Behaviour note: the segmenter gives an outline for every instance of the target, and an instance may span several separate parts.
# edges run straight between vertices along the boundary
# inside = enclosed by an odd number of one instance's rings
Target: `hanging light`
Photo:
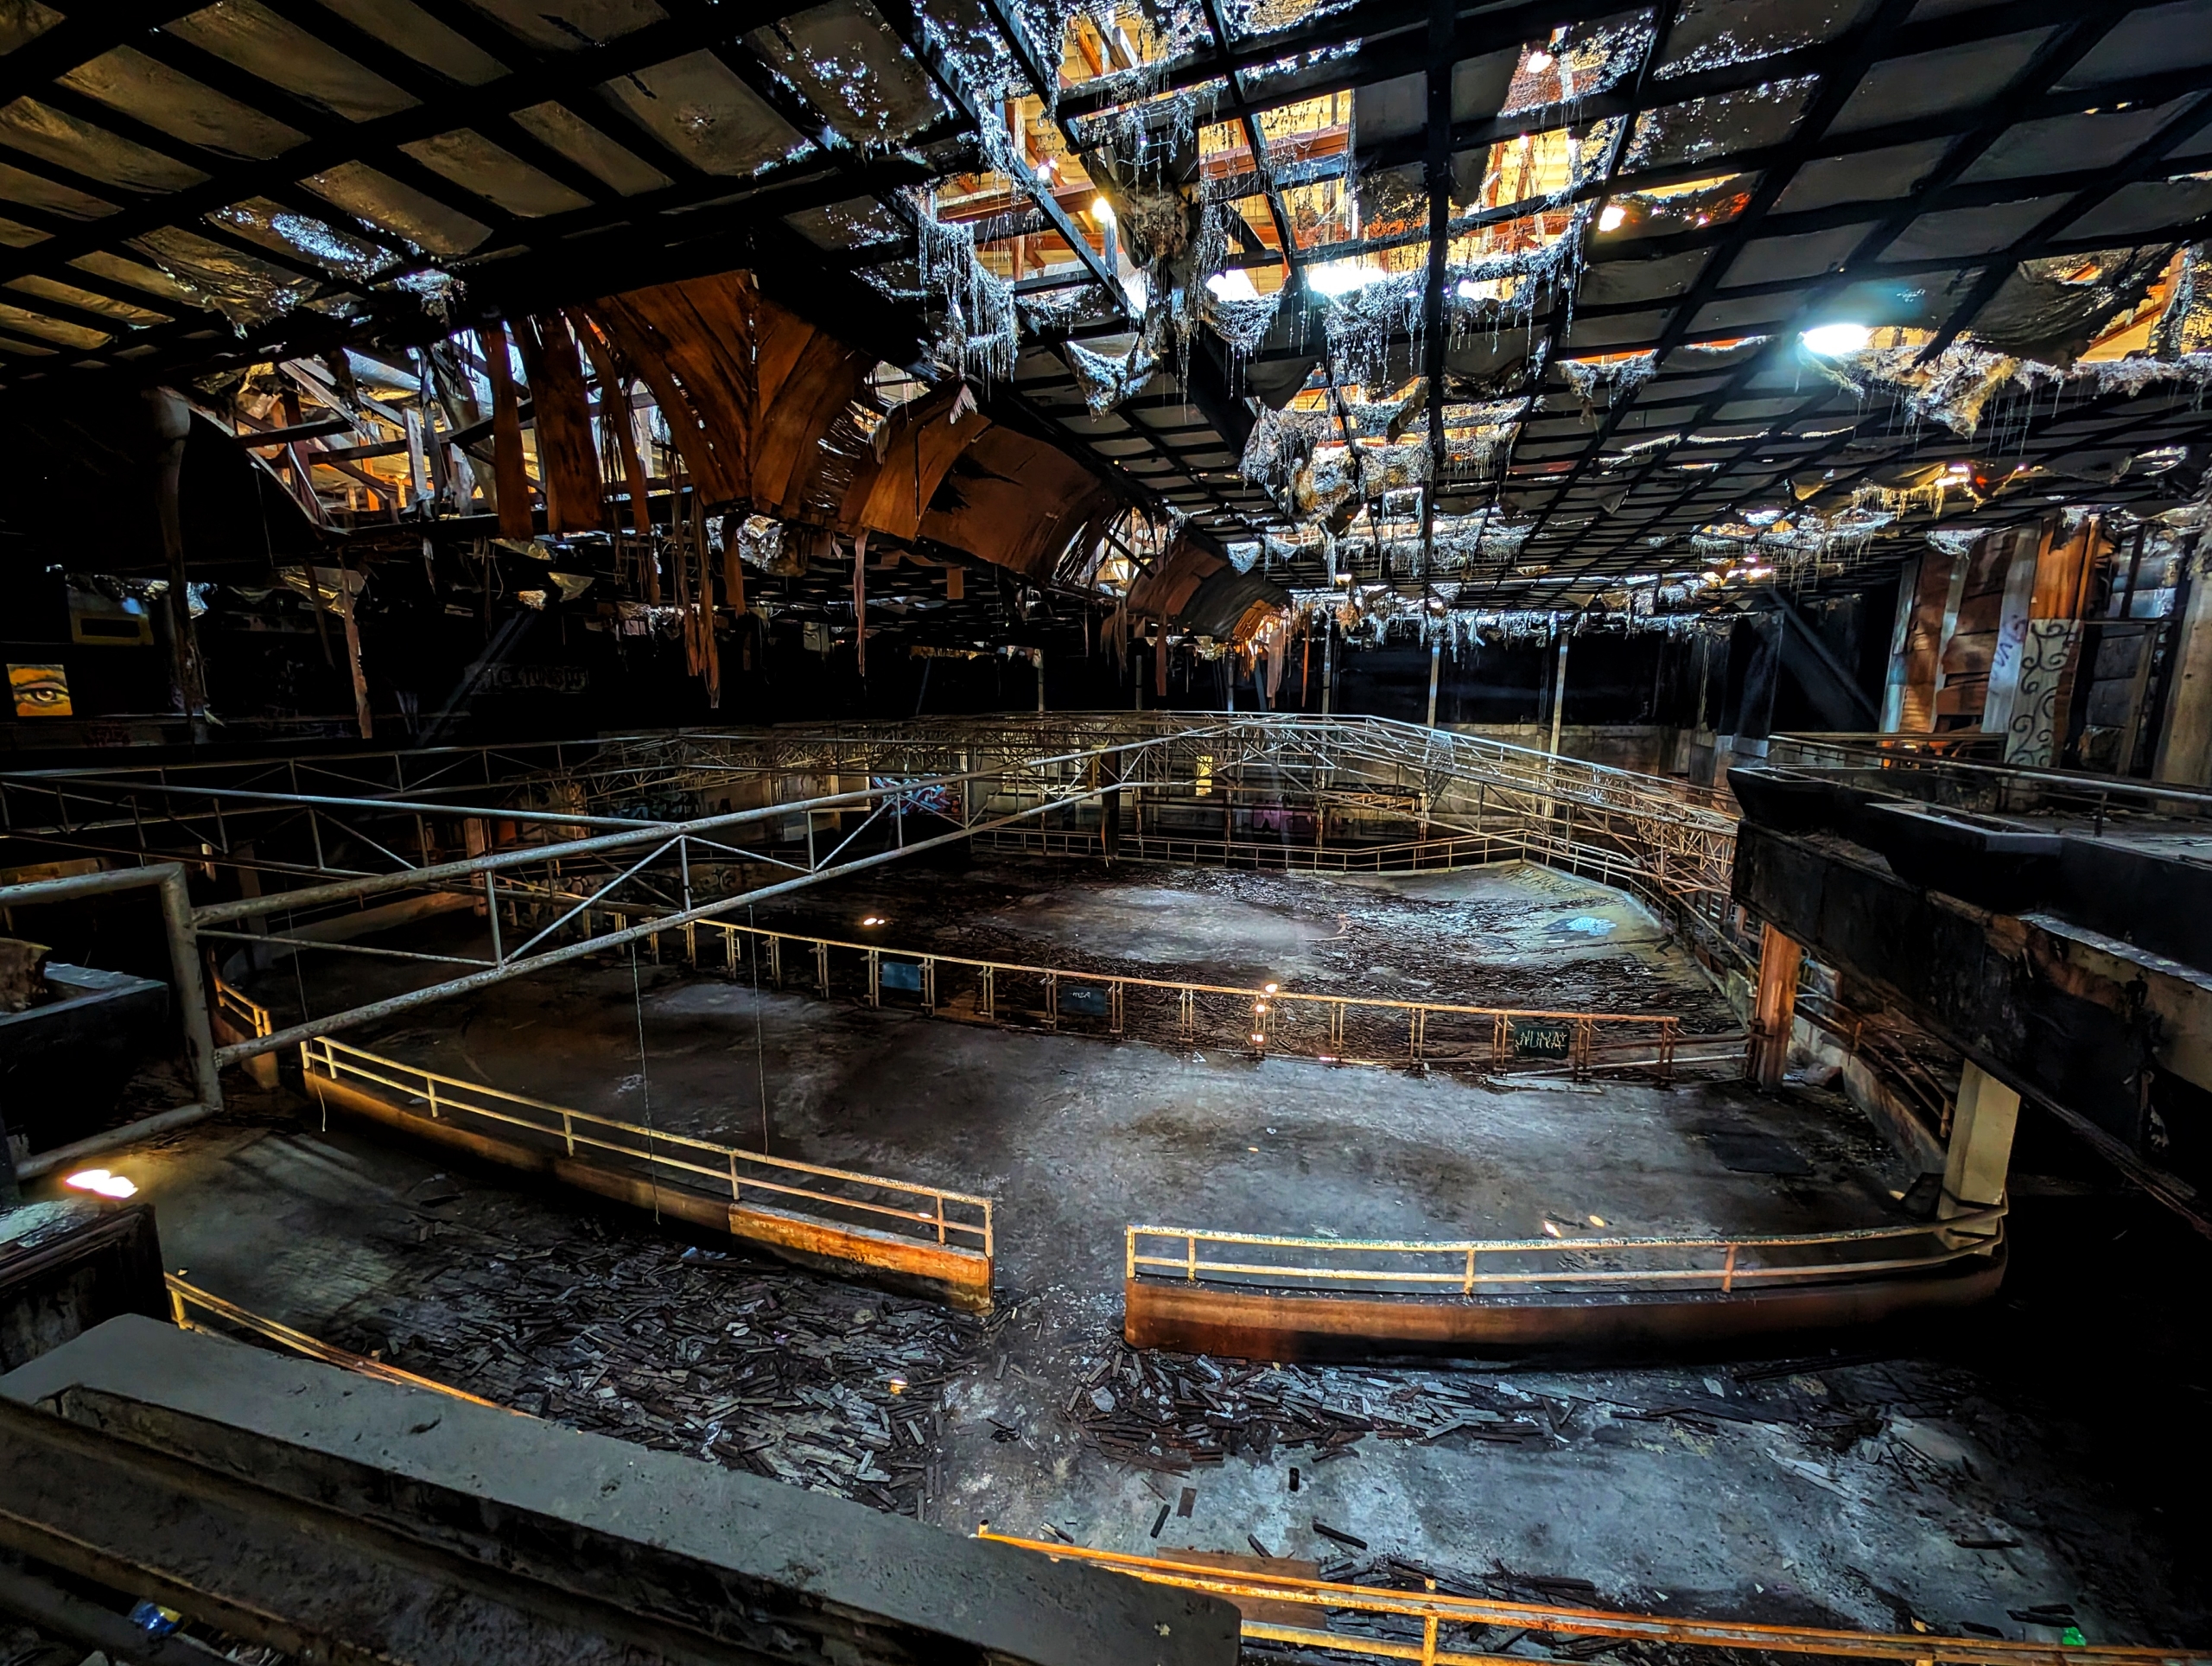
[[[1840,356],[1860,351],[1869,345],[1872,332],[1869,327],[1853,322],[1840,321],[1817,326],[1801,334],[1801,341],[1807,350],[1819,356]]]

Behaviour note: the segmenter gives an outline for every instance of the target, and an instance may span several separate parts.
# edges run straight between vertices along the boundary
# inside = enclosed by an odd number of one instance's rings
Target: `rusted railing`
[[[653,1180],[727,1197],[732,1205],[791,1212],[931,1240],[953,1253],[990,1260],[994,1249],[992,1201],[984,1197],[751,1152],[702,1139],[655,1129],[453,1078],[321,1037],[301,1044],[302,1068],[309,1078],[367,1082],[399,1096],[400,1108],[430,1118],[493,1124],[559,1145],[566,1154],[608,1157],[645,1166]]]
[[[424,1389],[496,1409],[510,1409],[436,1381],[400,1370],[382,1361],[341,1349],[257,1314],[191,1285],[174,1274],[164,1275],[173,1320],[181,1328],[221,1335],[224,1332],[194,1320],[192,1313],[200,1311],[305,1357],[383,1381]]]
[[[1052,1030],[1304,1057],[1331,1063],[1470,1068],[1487,1073],[1589,1076],[1611,1071],[1647,1071],[1669,1081],[1681,1063],[1714,1064],[1734,1074],[1740,1070],[1741,1034],[1685,1037],[1677,1015],[1514,1008],[1205,983],[931,953],[708,919],[669,933],[685,962],[781,989],[800,982],[828,999],[839,976],[866,1005],[904,1004],[928,1013],[993,1021],[1022,1014]],[[594,912],[621,915],[624,906],[538,892],[575,912],[579,930],[591,930]],[[518,906],[531,890],[511,885],[508,903]],[[654,959],[664,952],[660,934],[646,940]]]
[[[1131,1225],[1125,1234],[1125,1269],[1128,1279],[1166,1280],[1280,1290],[1357,1291],[1378,1294],[1529,1293],[1557,1288],[1709,1288],[1727,1294],[1745,1287],[1912,1271],[1992,1251],[2002,1241],[2002,1205],[1936,1221],[1795,1235],[1454,1240],[1338,1240]],[[1907,1255],[1861,1254],[1866,1246],[1925,1240],[1926,1249]],[[1238,1259],[1217,1259],[1200,1247],[1225,1246],[1249,1253]]]
[[[1149,1583],[1219,1595],[1240,1605],[1286,1605],[1311,1611],[1310,1626],[1247,1618],[1241,1624],[1245,1640],[1285,1643],[1338,1655],[1424,1663],[1422,1666],[1500,1666],[1518,1657],[1478,1648],[1483,1632],[1493,1629],[1578,1637],[1612,1638],[1649,1645],[1948,1666],[2202,1666],[2212,1655],[2203,1649],[1956,1637],[1931,1632],[1885,1633],[1700,1618],[1497,1599],[1439,1593],[1432,1579],[1421,1591],[1328,1581],[1284,1573],[1219,1567],[1118,1553],[998,1533],[984,1524],[976,1537],[1124,1574]],[[1329,1627],[1332,1612],[1369,1627],[1400,1629],[1398,1637]]]
[[[217,976],[213,979],[213,1000],[218,1012],[237,1021],[251,1037],[263,1037],[272,1033],[271,1016],[269,1008],[255,1002]]]

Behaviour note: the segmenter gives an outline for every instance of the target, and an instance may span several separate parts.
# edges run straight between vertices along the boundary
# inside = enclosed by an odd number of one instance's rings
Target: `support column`
[[[1969,1061],[1963,1065],[1960,1090],[1952,1119],[1939,1214],[1946,1218],[2002,1203],[2021,1098],[2018,1093]]]
[[[1770,923],[1764,924],[1751,1043],[1751,1074],[1758,1087],[1771,1090],[1782,1085],[1793,1032],[1796,995],[1803,952],[1802,946]]]
[[[1565,688],[1570,638],[1563,629],[1559,633],[1551,696],[1548,752],[1555,757],[1560,752]]]
[[[169,390],[156,388],[145,391],[154,453],[156,510],[168,572],[167,608],[175,681],[195,740],[205,740],[207,699],[205,670],[192,617],[181,531],[180,504],[181,464],[191,429],[191,410],[181,397]]]
[[[1333,678],[1333,645],[1335,628],[1333,620],[1324,619],[1324,659],[1322,673],[1322,693],[1321,713],[1325,717],[1331,715]]]
[[[2191,786],[2212,786],[2212,580],[2203,569],[2204,553],[2192,553],[2181,586],[2181,614],[2170,628],[2177,632],[2164,685],[2152,774],[2156,780]]]
[[[1433,729],[1436,725],[1440,659],[1440,639],[1432,640],[1428,680],[1426,725]]]

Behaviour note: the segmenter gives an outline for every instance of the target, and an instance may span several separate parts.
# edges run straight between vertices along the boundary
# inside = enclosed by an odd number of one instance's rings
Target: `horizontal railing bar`
[[[751,1163],[977,1205],[988,1206],[988,1199],[924,1184],[906,1182],[746,1150],[688,1135],[652,1129],[590,1112],[549,1103],[482,1084],[467,1083],[418,1067],[398,1063],[329,1038],[317,1038],[305,1045],[340,1052],[469,1093],[485,1095],[598,1127],[618,1129],[657,1141],[684,1145]],[[365,1069],[353,1067],[355,1073],[385,1085],[414,1092],[410,1084],[381,1078]]]
[[[1732,1237],[1728,1237],[1493,1240],[1352,1240],[1248,1234],[1198,1229],[1170,1229],[1134,1224],[1126,1229],[1129,1237],[1176,1241],[1244,1244],[1358,1253],[1556,1253],[1654,1249],[1787,1248],[1838,1242],[1859,1242],[1972,1229],[2002,1219],[2007,1210],[2000,1204],[1935,1222],[1840,1229],[1821,1233]]]
[[[976,1536],[1062,1560],[1087,1562],[1152,1583],[1238,1598],[1277,1600],[1324,1609],[1393,1616],[1474,1627],[1502,1626],[1524,1631],[1770,1653],[1808,1654],[1846,1658],[1929,1663],[1930,1666],[2198,1666],[2212,1658],[2205,1650],[2107,1644],[2061,1644],[1918,1633],[1890,1634],[1764,1623],[1711,1620],[1357,1586],[1276,1573],[1215,1568],[998,1533],[984,1525]],[[1331,1649],[1365,1640],[1329,1632]],[[1529,1657],[1474,1656],[1495,1663]],[[1243,1631],[1251,1637],[1255,1622],[1246,1620]]]

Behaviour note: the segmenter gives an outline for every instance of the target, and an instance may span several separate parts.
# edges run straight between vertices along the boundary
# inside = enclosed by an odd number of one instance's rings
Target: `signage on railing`
[[[1510,1046],[1515,1056],[1565,1060],[1572,1055],[1573,1042],[1573,1027],[1571,1023],[1553,1020],[1517,1020],[1511,1022]]]

